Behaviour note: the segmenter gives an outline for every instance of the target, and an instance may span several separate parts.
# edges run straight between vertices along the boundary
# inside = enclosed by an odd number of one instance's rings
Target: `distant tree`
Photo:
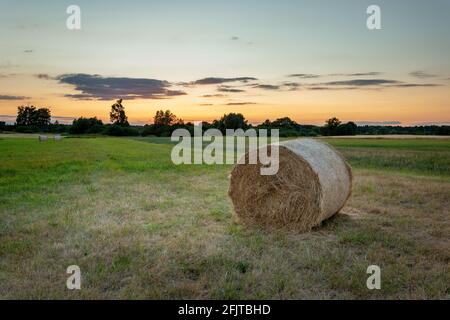
[[[322,129],[322,133],[325,135],[336,135],[337,133],[337,128],[341,125],[341,121],[338,118],[334,117],[327,120],[324,127]]]
[[[70,129],[70,133],[75,134],[96,133],[100,133],[103,129],[103,122],[95,117],[93,118],[85,118],[81,117],[79,118],[74,120]]]
[[[17,126],[28,126],[32,125],[34,116],[35,111],[36,113],[36,108],[33,106],[19,106],[18,109],[16,121]]]
[[[170,110],[162,111],[164,110],[160,110],[158,111],[157,111],[154,117],[154,125],[163,126],[170,126],[176,124],[182,124],[183,120],[177,118],[175,114],[173,114]]]
[[[336,129],[341,123],[341,122],[338,118],[334,117],[329,119],[326,121],[326,126],[332,130]]]
[[[114,136],[138,136],[139,134],[139,130],[133,127],[129,126],[121,126],[113,124],[114,125],[107,125],[104,134]]]
[[[50,125],[51,121],[51,112],[49,108],[39,108],[34,112],[33,121],[33,125],[34,125],[40,128],[44,128]]]
[[[17,126],[34,126],[40,128],[45,128],[49,126],[51,121],[51,113],[49,108],[41,108],[37,109],[33,106],[19,106],[16,121]]]
[[[129,126],[129,124],[125,112],[124,108],[122,104],[122,99],[120,99],[116,101],[116,103],[111,106],[110,119],[113,124],[121,126]]]
[[[353,121],[352,123],[351,121],[344,124],[341,124],[337,127],[336,132],[337,135],[355,135],[357,132],[357,126]]]
[[[225,131],[225,129],[245,129],[249,127],[248,123],[244,116],[240,113],[228,113],[230,114],[226,114],[219,120],[214,120],[213,125],[217,128],[223,131]]]
[[[282,117],[284,118],[280,118],[271,123],[272,126],[275,127],[282,127],[291,128],[295,128],[299,125],[294,121],[292,120],[288,117]]]

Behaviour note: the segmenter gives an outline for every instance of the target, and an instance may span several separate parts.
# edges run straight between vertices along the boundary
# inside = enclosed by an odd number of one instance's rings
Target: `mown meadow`
[[[254,227],[244,227],[235,217],[227,194],[230,165],[174,165],[169,156],[173,145],[167,138],[141,138],[79,137],[39,143],[36,138],[0,136],[0,298],[125,299],[181,298],[270,299],[437,298],[450,298],[450,139],[325,139],[343,153],[354,169],[354,191],[343,211],[312,232],[304,234],[279,230],[270,232]],[[82,274],[82,290],[69,291],[66,287],[66,267],[74,264],[80,266]],[[366,268],[373,264],[381,266],[382,290],[368,290],[366,286]]]

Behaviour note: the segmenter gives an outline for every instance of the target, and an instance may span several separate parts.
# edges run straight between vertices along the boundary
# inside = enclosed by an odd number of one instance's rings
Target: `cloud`
[[[207,98],[216,98],[227,97],[227,95],[223,94],[205,94],[207,95],[203,95],[200,97]]]
[[[234,93],[238,93],[245,92],[245,90],[236,88],[235,87],[225,86],[218,86],[217,89],[217,91],[222,92]]]
[[[13,73],[6,74],[0,73],[0,78],[9,78],[17,76],[17,74]]]
[[[392,88],[393,87],[400,88],[423,87],[431,87],[442,86],[439,84],[428,83],[424,84],[412,83],[407,83],[400,81],[396,80],[382,79],[355,79],[351,80],[335,81],[313,84],[307,87],[310,90],[349,90],[361,88],[374,89]]]
[[[28,50],[24,50],[24,53],[32,53],[35,51],[31,49],[26,49]]]
[[[348,80],[338,81],[326,82],[321,85],[332,86],[367,86],[382,85],[386,85],[397,84],[400,82],[395,80],[379,79],[355,79],[353,80]]]
[[[235,36],[233,36],[232,35],[231,40],[235,41],[239,40],[239,37]]]
[[[321,77],[321,75],[313,74],[308,74],[299,73],[295,74],[291,74],[287,76],[290,77],[294,77],[298,78],[307,79],[317,78]]]
[[[323,90],[349,90],[358,89],[358,87],[336,87],[318,86],[312,86],[308,87],[308,90],[320,91]]]
[[[265,90],[279,90],[280,88],[280,86],[278,85],[261,84],[258,84],[251,87]]]
[[[386,126],[397,125],[401,125],[401,122],[399,121],[353,121],[359,126]]]
[[[131,100],[134,99],[163,99],[186,94],[185,92],[177,90],[169,90],[172,84],[167,81],[162,80],[139,78],[113,77],[104,77],[99,75],[81,74],[63,74],[56,78],[60,83],[65,84],[73,85],[75,90],[81,92],[77,94],[68,94],[64,96],[79,100],[113,100],[119,98]]]
[[[40,73],[42,74],[36,74],[35,77],[38,77],[36,78],[46,80],[50,80],[53,78],[51,77],[47,74]]]
[[[283,87],[289,91],[294,91],[298,90],[301,86],[301,84],[296,82],[284,82],[282,85]]]
[[[330,76],[338,76],[351,77],[368,76],[376,76],[382,74],[381,72],[363,72],[359,73],[342,73],[330,74]]]
[[[424,84],[410,83],[400,83],[396,85],[393,86],[396,87],[404,88],[415,87],[436,87],[441,86],[440,84],[436,84],[428,83]]]
[[[199,106],[212,106],[215,104],[209,103],[201,103],[203,104],[199,104]]]
[[[6,95],[0,95],[0,100],[13,100],[11,101],[17,100],[21,100],[30,99],[30,97],[22,96]]]
[[[279,84],[275,85],[269,84],[257,84],[252,86],[252,88],[265,90],[272,91],[295,91],[299,89],[301,85],[299,83],[295,82],[286,82]]]
[[[437,75],[424,72],[419,70],[420,71],[414,71],[409,73],[410,76],[421,79],[425,79],[437,77]]]
[[[200,79],[193,82],[190,84],[199,85],[203,85],[220,84],[232,82],[241,82],[246,83],[250,81],[252,81],[259,80],[253,77],[244,77],[226,78],[212,77],[208,77],[206,78]]]
[[[249,105],[253,105],[258,103],[250,102],[229,102],[231,103],[227,103],[226,105],[231,106],[236,106]]]

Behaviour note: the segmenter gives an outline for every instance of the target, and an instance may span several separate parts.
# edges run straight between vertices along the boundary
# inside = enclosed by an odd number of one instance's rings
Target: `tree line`
[[[28,133],[37,132],[46,132],[76,134],[99,134],[115,136],[151,136],[170,137],[173,131],[179,128],[184,128],[193,133],[194,124],[190,122],[184,122],[169,110],[158,110],[153,117],[153,123],[142,126],[136,126],[130,125],[121,98],[111,106],[110,115],[110,124],[104,124],[102,120],[95,117],[89,118],[81,117],[76,119],[69,125],[51,122],[51,113],[50,108],[37,108],[33,106],[19,106],[15,125],[8,125],[4,122],[0,122],[0,131],[11,131]],[[247,119],[240,113],[229,113],[216,120],[202,123],[203,130],[214,128],[224,133],[228,129],[278,129],[280,137],[313,136],[381,135],[392,134],[437,135],[450,135],[450,126],[415,126],[411,127],[393,126],[359,126],[352,121],[343,123],[335,117],[328,119],[323,126],[309,125],[302,125],[287,117],[279,118],[273,121],[267,120],[260,124],[256,125],[249,124]]]

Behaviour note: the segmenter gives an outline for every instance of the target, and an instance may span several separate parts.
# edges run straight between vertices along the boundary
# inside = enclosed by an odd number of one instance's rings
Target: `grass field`
[[[326,140],[339,149],[354,168],[355,181],[353,195],[342,212],[324,223],[322,227],[308,234],[280,231],[269,232],[240,225],[234,216],[227,193],[230,166],[174,166],[170,159],[171,144],[165,138],[71,138],[41,143],[34,139],[0,137],[0,298],[126,299],[179,298],[272,299],[341,298],[406,298],[450,298],[450,139],[332,139]],[[82,290],[66,290],[66,267],[73,264],[79,265],[82,273]],[[366,286],[366,269],[371,264],[380,265],[382,274],[382,290],[368,290]]]

